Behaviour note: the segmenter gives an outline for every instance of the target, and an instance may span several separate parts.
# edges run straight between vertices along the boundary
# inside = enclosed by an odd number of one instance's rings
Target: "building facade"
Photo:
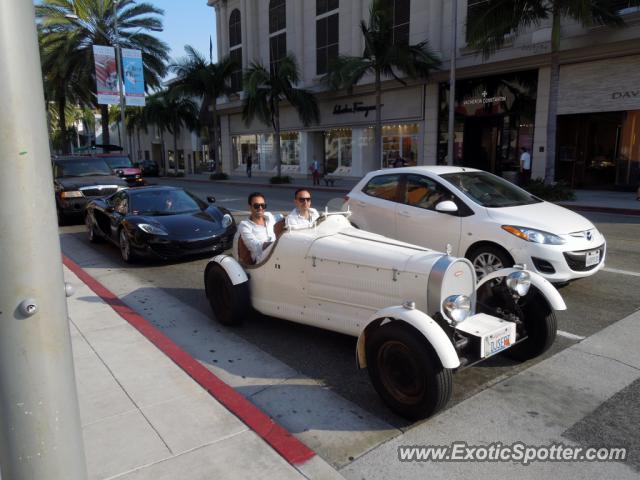
[[[532,177],[543,177],[545,171],[548,103],[551,84],[550,65],[551,25],[541,25],[508,40],[504,47],[487,60],[466,45],[465,29],[467,14],[470,8],[481,8],[482,0],[457,0],[457,37],[454,159],[447,159],[449,75],[452,29],[452,2],[441,0],[389,0],[394,12],[394,36],[412,44],[426,40],[444,63],[426,81],[410,82],[405,86],[388,78],[383,84],[381,115],[383,120],[382,165],[375,165],[373,128],[376,111],[372,77],[365,77],[353,92],[327,92],[320,80],[332,58],[338,55],[361,55],[364,46],[359,22],[367,21],[371,0],[208,0],[208,5],[215,8],[218,59],[229,54],[245,68],[256,61],[269,66],[290,51],[296,57],[301,73],[301,86],[316,92],[320,110],[320,123],[303,128],[295,112],[285,106],[281,114],[283,172],[290,175],[307,175],[310,163],[318,159],[326,172],[336,171],[358,177],[371,170],[389,166],[398,155],[408,164],[427,165],[445,162],[484,169],[506,176],[518,168],[520,147],[527,147],[532,157]],[[584,27],[566,20],[562,27],[555,179],[564,180],[576,187],[605,188],[636,186],[640,171],[640,9],[623,0],[615,2],[627,24],[627,28]],[[269,174],[275,171],[271,127],[257,122],[246,125],[242,120],[242,77],[239,69],[232,82],[238,94],[219,99],[222,159],[225,171],[243,172],[249,154],[255,170]]]

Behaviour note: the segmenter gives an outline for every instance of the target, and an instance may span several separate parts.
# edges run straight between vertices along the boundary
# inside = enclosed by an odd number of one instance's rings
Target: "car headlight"
[[[510,291],[514,294],[520,296],[524,296],[528,293],[531,283],[530,276],[528,272],[524,271],[517,271],[509,274],[506,279],[506,284]]]
[[[166,231],[162,228],[158,226],[149,224],[141,223],[142,224],[138,224],[138,227],[146,233],[157,235],[168,235],[168,232]]]
[[[453,295],[448,297],[443,301],[442,308],[445,313],[453,323],[454,325],[462,322],[471,314],[471,302],[469,297],[465,295]]]
[[[233,219],[231,215],[229,214],[224,214],[224,215],[221,222],[223,227],[226,228],[230,226],[233,222]]]
[[[83,196],[82,192],[78,191],[64,191],[62,192],[61,193],[61,197],[62,199],[73,198],[82,198]]]
[[[561,245],[566,243],[567,241],[558,236],[550,233],[534,229],[523,227],[507,225],[503,225],[502,229],[524,240],[529,241],[534,243],[556,245]]]

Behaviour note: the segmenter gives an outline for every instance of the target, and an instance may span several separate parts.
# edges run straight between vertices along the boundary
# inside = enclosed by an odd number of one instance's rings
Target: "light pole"
[[[127,134],[125,122],[125,105],[124,90],[122,74],[122,60],[118,29],[117,14],[117,6],[120,0],[114,0],[113,6],[115,41],[115,47],[118,81],[119,89],[120,105],[121,127],[121,146],[124,150],[128,154],[127,143]]]
[[[451,0],[452,10],[452,23],[451,27],[452,31],[451,40],[450,67],[449,94],[449,107],[448,130],[448,137],[447,160],[446,164],[454,165],[453,157],[454,153],[455,121],[455,94],[456,72],[457,38],[457,0]]]

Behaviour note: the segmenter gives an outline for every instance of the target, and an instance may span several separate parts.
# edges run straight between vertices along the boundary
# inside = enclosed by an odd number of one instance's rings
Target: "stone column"
[[[548,103],[550,87],[550,80],[551,74],[550,67],[540,67],[538,75],[538,81],[535,118],[534,137],[533,149],[531,153],[532,170],[531,175],[532,179],[545,177],[545,167],[547,144],[546,146],[548,115]],[[543,151],[539,151],[542,147]]]
[[[442,43],[441,39],[442,31],[442,0],[430,0],[429,9],[429,30],[428,34],[429,36],[428,41],[433,51],[437,52],[441,52]]]

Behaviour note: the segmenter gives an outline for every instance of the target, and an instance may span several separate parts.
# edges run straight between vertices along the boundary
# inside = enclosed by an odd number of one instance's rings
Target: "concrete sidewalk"
[[[76,288],[75,294],[68,300],[73,353],[89,479],[179,479],[190,480],[263,478],[284,479],[319,478],[341,478],[332,468],[303,445],[299,444],[302,454],[295,463],[277,451],[207,391],[192,370],[188,373],[158,347],[133,326],[69,269],[65,266],[65,280]],[[281,452],[286,450],[287,433],[274,441]],[[280,427],[275,424],[267,425],[267,437]],[[244,405],[245,411],[254,408],[258,418],[265,419],[255,407]],[[179,352],[179,347],[172,345],[172,352]]]

